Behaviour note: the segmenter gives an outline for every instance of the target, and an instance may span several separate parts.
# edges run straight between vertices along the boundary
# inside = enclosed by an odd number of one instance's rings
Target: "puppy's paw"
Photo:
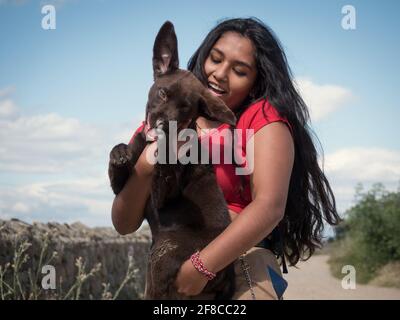
[[[132,149],[129,145],[122,143],[120,144],[119,144],[114,147],[113,148],[110,153],[110,165],[117,167],[125,166],[126,165],[130,163],[132,159]]]
[[[133,164],[132,163],[132,147],[123,143],[117,145],[111,150],[110,155],[108,172],[111,186],[115,194],[117,194],[121,191],[129,177],[132,171]]]

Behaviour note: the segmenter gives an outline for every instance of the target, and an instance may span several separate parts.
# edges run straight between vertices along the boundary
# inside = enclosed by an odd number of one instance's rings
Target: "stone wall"
[[[101,263],[99,270],[82,285],[80,299],[100,299],[104,290],[103,283],[110,283],[110,291],[113,295],[124,279],[128,268],[128,256],[132,255],[134,264],[138,271],[134,279],[128,282],[119,295],[118,299],[140,299],[144,291],[145,275],[147,255],[150,245],[150,234],[148,228],[129,235],[121,236],[113,228],[89,228],[80,223],[67,224],[53,223],[37,223],[29,224],[16,219],[8,221],[0,220],[0,265],[3,271],[6,264],[10,263],[5,279],[9,284],[13,284],[13,274],[12,266],[15,252],[23,241],[27,241],[30,245],[26,252],[28,260],[22,265],[18,275],[24,290],[30,286],[29,272],[34,275],[38,268],[41,252],[44,245],[45,234],[48,235],[48,245],[42,265],[56,251],[58,255],[48,264],[54,266],[56,272],[57,288],[51,292],[45,291],[46,296],[56,293],[56,299],[64,296],[75,282],[77,273],[76,259],[80,256],[85,264],[87,274],[96,264]],[[39,273],[37,284],[40,286],[43,275]]]

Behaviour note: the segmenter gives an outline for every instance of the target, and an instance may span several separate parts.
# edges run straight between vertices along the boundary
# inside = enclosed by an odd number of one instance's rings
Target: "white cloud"
[[[95,168],[107,166],[109,153],[113,145],[122,142],[127,143],[136,127],[141,122],[138,120],[118,125],[112,124],[107,127],[85,123],[73,118],[65,118],[53,113],[30,116],[19,115],[18,109],[12,99],[0,100],[0,139],[1,143],[0,150],[0,173],[5,171],[10,172],[48,173],[83,172],[92,172]]]
[[[111,210],[113,195],[106,175],[101,175],[96,177],[85,177],[68,181],[52,182],[44,182],[28,184],[22,186],[0,187],[0,191],[2,195],[0,202],[0,218],[13,217],[29,222],[38,221],[55,221],[73,223],[71,222],[80,221],[92,226],[106,225],[111,226]]]
[[[396,182],[400,177],[400,151],[390,150],[379,148],[345,148],[337,151],[327,156],[325,164],[327,171],[343,179],[349,179],[367,181],[371,182],[375,181]]]
[[[354,204],[355,187],[358,183],[362,183],[365,189],[369,189],[375,183],[381,182],[388,190],[395,191],[399,185],[400,177],[400,151],[380,148],[356,148],[350,148],[342,149],[325,156],[325,171],[334,193],[337,201],[339,210],[342,212]]]
[[[26,204],[19,202],[17,202],[12,206],[10,211],[16,212],[19,213],[28,213],[30,210],[29,206]]]
[[[0,89],[0,98],[11,95],[15,90],[15,87],[13,86],[10,86]]]
[[[18,113],[17,108],[14,102],[10,99],[7,99],[0,101],[0,121],[8,120],[17,118],[18,117]]]
[[[296,79],[295,83],[303,99],[309,108],[310,115],[312,122],[318,121],[326,117],[340,108],[343,107],[354,99],[354,96],[350,90],[338,85],[327,84],[321,85],[313,82],[308,78],[300,77]]]
[[[53,113],[28,116],[23,114],[9,96],[13,91],[9,89],[2,89],[0,100],[0,176],[2,180],[0,187],[0,219],[7,219],[13,217],[30,222],[35,221],[50,221],[69,222],[80,221],[91,226],[111,224],[110,214],[113,196],[107,173],[109,152],[115,144],[123,142],[127,143],[136,128],[141,123],[139,119],[121,123],[102,126],[86,123],[74,118],[66,118]]]
[[[28,117],[22,116],[13,120],[5,121],[0,121],[0,140],[3,142],[0,150],[0,171],[8,171],[42,173],[51,173],[62,172],[66,170],[71,170],[74,166],[87,165],[90,161],[97,162],[104,152],[106,145],[110,142],[100,130],[94,126],[80,123],[77,119],[68,118],[64,118],[54,114],[47,114]]]

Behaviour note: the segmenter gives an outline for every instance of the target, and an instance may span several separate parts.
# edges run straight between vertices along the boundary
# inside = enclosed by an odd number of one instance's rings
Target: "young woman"
[[[235,261],[236,283],[236,292],[233,299],[281,299],[283,290],[276,281],[282,276],[276,255],[280,255],[285,270],[285,256],[291,265],[295,265],[300,259],[307,259],[321,243],[324,219],[331,225],[337,224],[340,219],[336,211],[334,195],[327,180],[318,163],[317,154],[308,124],[309,118],[307,107],[293,85],[290,70],[283,49],[271,30],[258,19],[227,19],[215,27],[208,35],[190,60],[188,67],[212,93],[222,99],[237,116],[237,129],[252,129],[254,134],[244,142],[243,151],[248,144],[254,147],[254,166],[251,174],[244,176],[235,175],[235,164],[225,164],[215,165],[217,179],[227,202],[232,222],[227,229],[201,251],[199,257],[206,269],[215,273]],[[135,170],[123,189],[113,202],[112,215],[114,225],[118,232],[124,234],[136,231],[143,221],[143,210],[150,191],[153,166],[146,161],[146,149],[155,147],[154,143],[147,146],[135,166]],[[201,293],[209,278],[197,270],[190,259],[182,265],[175,281],[178,291],[188,296],[195,296]],[[225,125],[200,116],[197,121],[199,136],[207,128],[221,129]]]

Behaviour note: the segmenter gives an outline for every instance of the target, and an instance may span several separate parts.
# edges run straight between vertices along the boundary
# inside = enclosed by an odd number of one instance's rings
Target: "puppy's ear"
[[[153,71],[154,79],[159,76],[170,72],[175,70],[179,68],[179,60],[178,55],[177,40],[173,25],[170,21],[166,21],[161,28],[158,33],[156,37],[153,49]]]
[[[199,99],[200,107],[202,111],[212,118],[224,123],[231,124],[229,125],[235,126],[237,120],[234,114],[226,105],[223,101],[209,92],[208,89],[204,89]]]

